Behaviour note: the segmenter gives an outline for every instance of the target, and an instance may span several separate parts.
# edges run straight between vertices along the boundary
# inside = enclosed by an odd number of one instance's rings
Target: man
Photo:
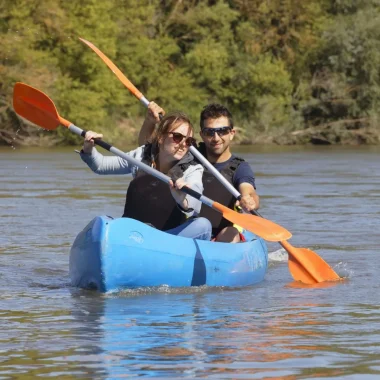
[[[205,170],[203,175],[204,195],[212,199],[233,209],[236,206],[240,206],[246,213],[259,208],[259,197],[256,192],[255,179],[252,170],[247,162],[231,153],[230,146],[236,132],[234,128],[232,115],[227,108],[219,104],[208,104],[201,112],[200,119],[201,135],[203,142],[199,144],[199,150],[214,166],[241,194],[241,200],[236,202],[233,196],[220,183],[211,173]],[[202,206],[200,215],[209,219],[213,227],[213,235],[218,242],[239,242],[243,239],[238,226],[234,226],[228,221],[224,219],[220,213],[208,207]],[[154,131],[155,125],[160,119],[160,114],[164,115],[164,110],[152,101],[149,105],[147,115],[139,134],[139,145],[142,145],[149,140]]]

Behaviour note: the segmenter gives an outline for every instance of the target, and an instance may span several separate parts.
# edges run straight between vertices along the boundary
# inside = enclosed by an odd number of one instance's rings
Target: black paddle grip
[[[94,139],[94,143],[107,150],[108,150],[109,152],[112,147],[112,145],[100,139]],[[86,130],[82,130],[81,135],[82,137],[86,137],[85,136],[87,132]]]
[[[181,191],[185,192],[186,194],[190,195],[195,198],[199,200],[201,197],[203,195],[190,188],[186,186],[185,186],[183,187],[182,187]]]
[[[112,147],[112,145],[100,139],[94,139],[95,144],[98,145],[107,150],[108,150],[109,152]]]

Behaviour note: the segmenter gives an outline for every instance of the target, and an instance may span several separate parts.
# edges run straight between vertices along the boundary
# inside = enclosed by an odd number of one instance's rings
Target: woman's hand
[[[103,134],[99,134],[95,132],[91,131],[87,131],[84,139],[83,150],[83,152],[87,154],[91,154],[93,148],[95,144],[94,141],[95,137],[97,139],[101,139],[103,138]]]
[[[148,109],[142,126],[138,138],[138,143],[140,147],[150,141],[155,129],[155,125],[160,121],[160,114],[165,115],[165,111],[154,102],[152,101],[148,104]]]
[[[146,116],[146,121],[147,121],[153,124],[160,122],[160,114],[163,115],[165,115],[165,111],[159,106],[155,103],[156,102],[151,101],[148,106],[148,108]]]
[[[172,179],[169,183],[172,195],[175,200],[184,210],[188,210],[188,203],[186,197],[187,194],[181,191],[182,188],[187,185],[183,178],[179,178],[173,183]]]

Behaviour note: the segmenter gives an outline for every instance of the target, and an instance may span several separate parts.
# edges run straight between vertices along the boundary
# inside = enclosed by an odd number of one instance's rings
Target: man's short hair
[[[228,119],[230,128],[233,128],[233,120],[232,115],[226,107],[220,104],[212,103],[204,107],[200,115],[200,125],[201,131],[204,127],[204,124],[205,120],[210,119],[216,119],[220,117],[225,117]]]

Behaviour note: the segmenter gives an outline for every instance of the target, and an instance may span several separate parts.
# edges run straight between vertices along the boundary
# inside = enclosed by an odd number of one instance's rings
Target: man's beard
[[[206,151],[208,156],[210,157],[217,158],[221,156],[229,147],[229,145],[225,146],[223,142],[223,148],[221,152],[219,153],[216,152],[211,150],[211,149],[206,146]]]

